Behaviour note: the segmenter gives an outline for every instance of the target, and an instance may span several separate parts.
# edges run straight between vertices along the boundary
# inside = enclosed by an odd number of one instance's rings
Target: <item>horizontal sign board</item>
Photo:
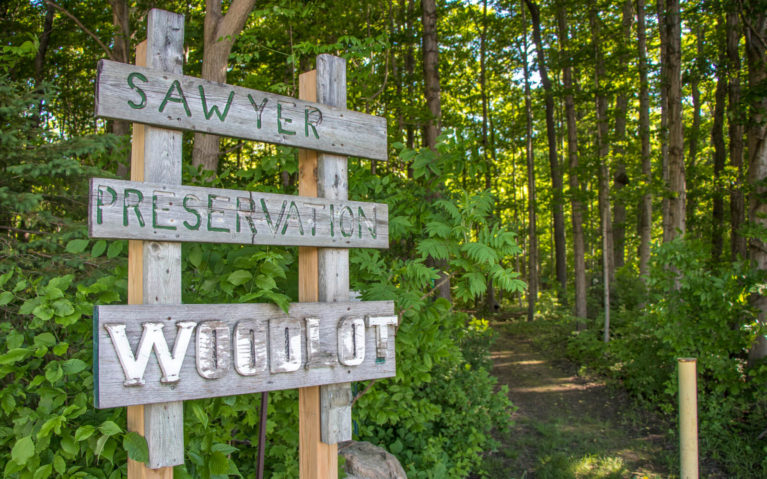
[[[395,376],[395,338],[397,321],[392,301],[317,303],[293,303],[288,314],[272,304],[157,305],[96,306],[94,313],[94,367],[96,407],[103,408],[243,394],[388,377]]]
[[[98,74],[96,86],[96,116],[132,121],[166,128],[187,130],[315,150],[336,154],[382,160],[387,160],[387,126],[384,118],[265,92],[174,74],[102,59],[98,65]]]
[[[89,233],[92,238],[135,239],[158,241],[284,245],[347,248],[388,248],[388,207],[384,204],[327,199],[178,185],[165,185],[98,178],[93,178],[90,183],[89,202]]]

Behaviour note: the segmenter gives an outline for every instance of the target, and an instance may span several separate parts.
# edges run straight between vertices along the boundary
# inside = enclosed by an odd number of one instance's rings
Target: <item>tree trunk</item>
[[[625,261],[625,238],[626,206],[625,201],[621,195],[621,191],[629,182],[626,167],[625,157],[626,125],[629,98],[625,90],[620,89],[616,99],[615,116],[615,137],[613,150],[615,157],[615,170],[613,178],[614,197],[613,214],[614,264],[615,269],[622,267]],[[620,48],[620,64],[625,65],[630,64],[629,51],[629,45],[631,41],[631,28],[633,21],[633,15],[632,0],[624,0],[622,10],[622,22],[623,42]]]
[[[749,179],[752,190],[749,219],[755,227],[767,229],[767,163],[767,96],[755,94],[751,96],[748,130]],[[742,2],[743,9],[742,16],[749,21],[745,23],[746,55],[748,66],[748,79],[749,89],[754,92],[763,91],[767,85],[767,57],[765,53],[765,42],[767,38],[767,2],[754,0],[750,2]],[[750,239],[749,248],[751,259],[757,268],[762,271],[767,270],[767,244],[759,234]],[[749,359],[752,364],[756,361],[767,357],[767,339],[762,331],[758,336],[749,353]],[[758,321],[763,328],[767,323],[767,295],[755,293],[752,298],[752,302],[759,312]]]
[[[528,308],[527,315],[528,321],[532,321],[534,318],[538,293],[538,241],[536,227],[536,206],[537,208],[535,177],[533,146],[533,129],[532,125],[533,117],[530,81],[530,73],[527,59],[528,55],[527,24],[524,7],[522,10],[524,27],[523,44],[523,51],[521,55],[523,59],[525,98],[526,126],[526,154],[528,189],[528,232],[529,240],[528,271],[528,293],[527,298]]]
[[[691,128],[689,133],[688,150],[688,155],[686,176],[690,178],[689,185],[695,185],[699,183],[696,180],[696,176],[698,145],[698,140],[700,135],[701,113],[701,101],[700,82],[705,73],[706,65],[706,61],[705,54],[703,50],[703,40],[705,36],[705,28],[700,24],[697,29],[696,40],[696,60],[690,78],[690,86],[693,108],[693,119]],[[698,209],[697,190],[691,187],[688,193],[686,209],[686,222],[693,231],[695,228],[695,213]]]
[[[130,63],[130,39],[131,35],[130,24],[130,9],[127,0],[110,0],[113,16],[113,24],[115,31],[113,39],[112,54],[114,60],[124,63]],[[123,120],[111,120],[111,133],[118,136],[127,136],[130,132],[130,122]],[[130,161],[131,153],[129,149],[124,157],[118,161],[117,170],[118,177],[127,179],[130,174]]]
[[[543,47],[540,25],[540,15],[539,8],[533,0],[525,0],[531,15],[531,19],[533,27],[533,36],[536,47],[539,71],[545,94],[545,106],[549,159],[552,181],[553,200],[552,205],[554,229],[554,243],[556,270],[558,286],[558,296],[561,303],[566,304],[567,275],[565,229],[563,202],[563,176],[560,168],[557,150],[556,130],[554,120],[554,103],[552,83],[549,78]]]
[[[685,168],[683,150],[684,145],[681,84],[681,28],[680,5],[679,0],[666,0],[666,10],[665,14],[667,37],[666,69],[668,80],[669,153],[668,167],[669,175],[669,220],[667,226],[668,230],[664,232],[664,241],[672,241],[686,232],[685,203],[686,199]]]
[[[424,145],[436,153],[437,139],[441,130],[441,95],[439,71],[439,48],[437,34],[437,9],[435,0],[422,0],[423,44],[423,67],[426,102],[430,117],[424,129]],[[429,258],[429,263],[438,269],[440,276],[438,280],[439,287],[436,296],[451,300],[451,287],[447,269],[448,265],[446,261]],[[432,184],[427,186],[437,198],[441,194],[438,187]]]
[[[744,123],[741,105],[740,76],[741,65],[739,49],[739,44],[742,33],[738,13],[733,1],[726,14],[727,56],[727,64],[729,83],[728,87],[729,145],[730,164],[736,172],[735,184],[731,185],[730,192],[731,242],[731,260],[743,259],[747,258],[747,246],[746,239],[740,231],[745,221],[744,172],[743,156],[744,152]]]
[[[572,207],[573,250],[575,293],[575,316],[579,319],[577,325],[578,330],[585,329],[585,324],[584,320],[587,316],[587,291],[585,261],[585,244],[583,226],[583,210],[582,193],[580,185],[575,102],[573,97],[572,58],[569,52],[569,37],[566,16],[564,8],[560,6],[557,10],[558,31],[560,40],[561,55],[564,60],[563,71],[563,84],[565,91],[565,112],[567,128],[567,139],[569,166],[569,184]]]
[[[593,8],[590,13],[590,22],[595,65],[594,76],[596,116],[596,136],[598,161],[600,166],[598,199],[601,221],[601,229],[603,236],[603,263],[605,274],[604,283],[606,296],[609,296],[609,285],[613,281],[615,272],[613,261],[613,253],[614,249],[612,223],[610,212],[610,176],[608,131],[609,129],[607,115],[608,101],[605,97],[602,85],[602,80],[605,76],[604,60],[602,56],[601,41],[601,26],[597,11]]]
[[[666,18],[664,0],[656,0],[658,30],[659,30],[660,68],[659,95],[660,99],[661,121],[659,135],[661,146],[661,175],[663,188],[663,192],[661,202],[661,208],[663,239],[664,242],[668,240],[666,235],[670,228],[669,223],[670,219],[669,182],[668,121],[669,112],[668,105],[668,96],[669,80],[667,64],[668,45],[668,33],[666,27]]]
[[[714,183],[712,217],[711,250],[712,264],[720,262],[723,249],[724,219],[724,202],[723,193],[720,186],[727,155],[724,136],[724,126],[725,104],[727,93],[727,70],[724,43],[720,47],[720,57],[717,66],[717,84],[715,94],[714,114],[711,137],[714,148]]]
[[[236,37],[242,30],[253,7],[255,0],[233,0],[226,14],[222,14],[222,0],[207,0],[204,24],[204,38],[203,57],[201,77],[206,80],[226,83],[226,75],[229,56]],[[201,167],[205,170],[216,172],[218,168],[219,156],[219,137],[209,134],[195,133],[192,163],[194,167]]]
[[[646,14],[644,0],[637,0],[637,27],[638,49],[638,67],[640,75],[640,98],[639,121],[639,131],[641,142],[643,192],[640,209],[639,234],[640,239],[639,254],[639,265],[640,275],[645,278],[649,273],[649,266],[652,236],[652,169],[650,141],[650,107],[646,39]]]
[[[482,109],[482,126],[481,139],[485,169],[485,190],[490,191],[492,186],[493,166],[493,161],[491,153],[490,155],[491,146],[488,140],[488,103],[486,69],[486,53],[487,31],[488,26],[487,17],[487,0],[483,0],[483,5],[480,41],[480,85]],[[496,301],[492,277],[487,280],[487,291],[485,297],[485,307],[486,311],[491,312],[495,311]],[[490,208],[487,218],[487,223],[488,227],[494,222],[495,202],[493,198],[493,207]]]

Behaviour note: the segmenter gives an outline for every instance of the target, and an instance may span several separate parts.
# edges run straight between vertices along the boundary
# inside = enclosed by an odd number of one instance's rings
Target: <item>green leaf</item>
[[[242,285],[249,281],[252,277],[252,275],[249,271],[240,269],[240,270],[235,271],[230,274],[227,279],[228,282],[236,286]]]
[[[75,310],[70,300],[65,299],[59,299],[52,304],[55,315],[61,317],[68,316],[74,313]]]
[[[121,252],[123,251],[125,242],[123,241],[114,241],[109,244],[109,247],[107,253],[107,258],[112,259],[120,255]]]
[[[29,349],[19,348],[15,348],[0,356],[0,365],[12,364],[17,362],[27,357],[30,353]]]
[[[215,443],[211,448],[211,452],[220,452],[224,454],[229,455],[237,451],[237,448],[227,444],[221,443]]]
[[[206,429],[208,424],[208,415],[197,402],[192,405],[192,412],[203,427],[203,429]]]
[[[87,363],[79,359],[74,358],[66,361],[63,364],[63,370],[66,375],[73,375],[79,373],[87,368]]]
[[[261,289],[270,290],[276,288],[276,283],[274,279],[268,276],[267,276],[261,274],[255,277],[255,282],[256,286]]]
[[[66,252],[75,254],[82,253],[87,247],[90,241],[86,239],[75,239],[69,241],[66,246],[65,249]]]
[[[229,460],[227,456],[220,452],[214,452],[210,455],[208,465],[210,474],[225,474],[228,472],[229,468],[228,464]]]
[[[53,467],[57,473],[62,474],[66,471],[66,464],[64,460],[61,456],[57,454],[54,457],[53,463]]]
[[[53,467],[52,464],[46,464],[37,468],[33,476],[33,479],[47,479],[52,472]]]
[[[25,436],[17,441],[13,447],[11,453],[11,459],[19,465],[25,465],[29,459],[33,457],[35,450],[34,442],[30,436]]]
[[[131,431],[126,434],[123,440],[123,446],[127,453],[129,458],[135,461],[142,462],[147,462],[149,459],[148,448],[146,439],[137,433]]]
[[[110,436],[106,435],[102,435],[97,441],[93,452],[97,456],[101,456],[102,452],[103,451],[106,444],[110,437]]]
[[[38,335],[36,335],[33,341],[36,347],[50,347],[56,344],[56,338],[51,332],[45,332]]]
[[[194,247],[190,252],[188,258],[189,262],[195,267],[198,268],[202,262],[202,250],[198,247]]]
[[[45,374],[45,378],[52,384],[56,383],[56,382],[63,377],[63,371],[60,363],[56,362],[54,363],[49,363],[46,369]]]
[[[107,420],[103,422],[99,427],[99,429],[104,435],[108,436],[112,436],[121,433],[122,429],[118,425],[112,421]]]
[[[104,240],[98,240],[93,246],[91,250],[91,256],[93,257],[97,257],[102,255],[106,250],[107,246],[107,242]]]
[[[12,301],[14,297],[13,293],[9,291],[3,291],[0,295],[0,306],[2,306],[6,305]]]
[[[87,439],[92,436],[96,429],[93,425],[85,425],[78,428],[75,433],[75,441],[82,441]]]
[[[37,306],[32,310],[32,314],[36,317],[44,321],[48,321],[53,317],[55,312],[53,308],[49,304],[45,303]]]

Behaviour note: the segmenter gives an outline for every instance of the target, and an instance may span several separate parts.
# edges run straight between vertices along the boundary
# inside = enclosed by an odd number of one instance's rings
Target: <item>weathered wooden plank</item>
[[[172,403],[147,405],[144,410],[144,435],[147,441],[149,453],[149,469],[162,469],[184,463],[183,416],[183,404],[174,400]],[[152,241],[143,243],[143,304],[181,303],[181,244]],[[181,74],[183,65],[184,27],[184,16],[153,8],[148,15],[146,66],[154,71],[161,71],[165,74]],[[150,127],[144,127],[144,169],[143,178],[145,182],[176,185],[181,183],[182,157],[182,132]],[[131,65],[119,64],[124,67],[135,68]]]
[[[331,199],[322,199],[234,190],[153,183],[143,183],[93,177],[90,187],[89,210],[89,235],[94,238],[137,239],[160,241],[253,244],[379,248],[388,248],[388,206],[384,204]]]
[[[335,479],[337,475],[337,446],[326,444],[321,441],[320,424],[320,386],[301,387],[298,392],[299,400],[299,479]],[[299,247],[298,270],[298,293],[300,302],[318,302],[318,247]],[[318,153],[313,150],[299,149],[299,177],[298,192],[301,197],[317,197],[317,171]],[[299,75],[299,99],[317,101],[317,71],[313,70]]]
[[[352,439],[351,402],[351,383],[321,386],[320,394],[320,425],[322,442],[332,444]],[[328,302],[349,301],[349,249],[321,248],[318,253],[319,273],[319,301]],[[317,60],[317,102],[339,108],[346,108],[346,64],[344,59],[330,55],[318,55]],[[318,196],[327,200],[345,201],[348,197],[347,157],[324,153],[318,156]]]
[[[378,160],[387,160],[387,124],[383,118],[312,102],[250,89],[208,81],[197,78],[152,70],[154,66],[143,68],[102,59],[98,65],[98,76],[96,86],[96,116],[128,120],[162,127],[208,133]]]
[[[393,301],[371,302],[294,303],[287,314],[272,304],[147,305],[95,306],[94,328],[97,364],[96,385],[96,407],[101,408],[215,397],[388,377],[396,373],[394,338],[397,329],[391,324],[367,326],[366,318],[393,315]],[[384,357],[380,356],[377,340],[379,327],[385,327],[390,340]]]

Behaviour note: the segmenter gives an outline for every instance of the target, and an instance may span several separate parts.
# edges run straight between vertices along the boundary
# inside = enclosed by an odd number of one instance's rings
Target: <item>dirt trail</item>
[[[549,478],[556,479],[579,478],[661,478],[674,477],[669,472],[669,462],[674,449],[663,436],[661,426],[654,425],[647,415],[634,411],[623,393],[607,388],[603,382],[578,376],[570,364],[553,364],[544,352],[536,350],[529,339],[502,325],[497,325],[498,337],[493,348],[492,356],[494,364],[493,373],[499,380],[499,384],[509,386],[509,397],[518,409],[513,416],[515,423],[509,431],[499,437],[503,444],[499,453],[488,459],[493,478]]]

